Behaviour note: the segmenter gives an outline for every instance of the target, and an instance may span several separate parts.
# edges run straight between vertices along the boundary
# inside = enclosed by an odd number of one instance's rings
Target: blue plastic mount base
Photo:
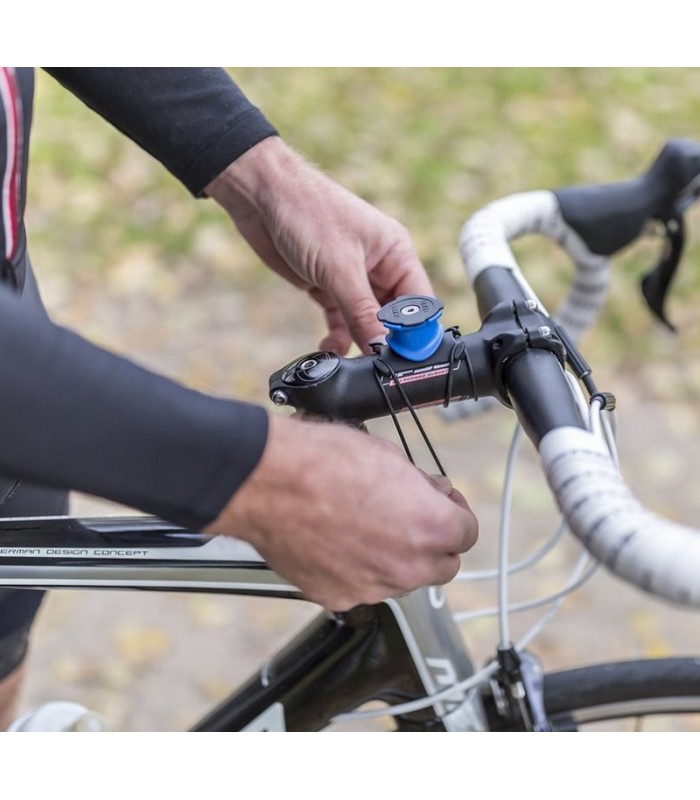
[[[435,298],[423,296],[402,296],[380,309],[377,315],[389,331],[387,338],[387,344],[396,354],[407,360],[419,362],[431,357],[443,340],[444,328],[437,320],[442,315],[443,303]]]

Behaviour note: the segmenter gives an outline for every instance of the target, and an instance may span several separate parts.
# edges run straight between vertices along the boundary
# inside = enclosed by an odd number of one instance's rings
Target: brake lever
[[[669,320],[664,309],[666,298],[677,270],[683,252],[685,241],[685,226],[683,216],[683,210],[694,201],[686,197],[676,204],[671,215],[661,220],[664,226],[666,236],[664,248],[660,262],[651,270],[644,275],[641,280],[641,290],[651,312],[672,332],[676,333],[677,329]]]

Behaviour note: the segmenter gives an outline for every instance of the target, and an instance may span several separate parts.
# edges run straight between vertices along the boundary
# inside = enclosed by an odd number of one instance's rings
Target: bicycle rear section
[[[644,294],[655,316],[670,327],[665,301],[683,249],[684,212],[700,191],[700,146],[674,139],[642,178],[622,184],[527,193],[497,201],[473,216],[465,225],[460,246],[484,322],[472,334],[442,325],[443,303],[429,297],[400,297],[379,312],[388,332],[387,344],[377,346],[373,355],[346,360],[331,352],[313,352],[291,362],[270,378],[271,401],[302,413],[362,426],[374,419],[389,417],[412,458],[400,419],[411,417],[424,435],[416,408],[435,405],[468,407],[488,400],[515,412],[525,432],[539,450],[550,487],[572,530],[585,547],[567,586],[536,604],[546,609],[520,638],[511,636],[508,575],[523,568],[508,561],[509,489],[502,512],[499,563],[491,576],[498,581],[498,644],[485,665],[473,665],[459,623],[471,614],[450,609],[445,590],[436,586],[340,615],[322,613],[227,700],[195,726],[195,730],[318,730],[337,723],[390,715],[399,730],[569,730],[592,721],[654,713],[700,711],[700,660],[691,657],[585,667],[548,675],[528,649],[567,596],[602,564],[628,582],[681,606],[700,605],[695,552],[700,553],[697,532],[653,518],[631,494],[618,475],[610,416],[615,398],[599,385],[576,343],[602,309],[608,287],[610,257],[639,236],[650,219],[663,225],[669,243],[660,265],[644,279]],[[0,585],[126,588],[244,594],[295,599],[299,591],[269,570],[256,553],[238,541],[205,538],[153,520],[68,521],[56,519],[0,523]],[[570,294],[554,317],[547,312],[522,274],[509,246],[510,240],[530,232],[545,235],[564,247],[578,268]],[[561,539],[558,533],[526,559],[532,565]],[[365,704],[379,701],[383,708],[355,711]],[[445,472],[438,453],[433,453],[438,471]],[[584,385],[587,398],[574,385]]]

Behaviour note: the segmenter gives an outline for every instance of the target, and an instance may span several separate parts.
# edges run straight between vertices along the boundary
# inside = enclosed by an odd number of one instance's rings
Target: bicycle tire
[[[547,714],[556,730],[577,730],[584,725],[625,718],[643,718],[653,715],[700,713],[700,658],[680,658],[646,659],[600,664],[547,674],[544,679],[544,701]]]

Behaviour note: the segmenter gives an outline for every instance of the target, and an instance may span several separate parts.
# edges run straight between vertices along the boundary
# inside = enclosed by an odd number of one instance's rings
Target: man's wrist
[[[272,136],[264,139],[244,153],[221,172],[206,188],[206,194],[211,197],[229,213],[234,219],[264,206],[273,186],[279,185],[280,179],[291,171],[299,163],[300,157],[278,136]]]

